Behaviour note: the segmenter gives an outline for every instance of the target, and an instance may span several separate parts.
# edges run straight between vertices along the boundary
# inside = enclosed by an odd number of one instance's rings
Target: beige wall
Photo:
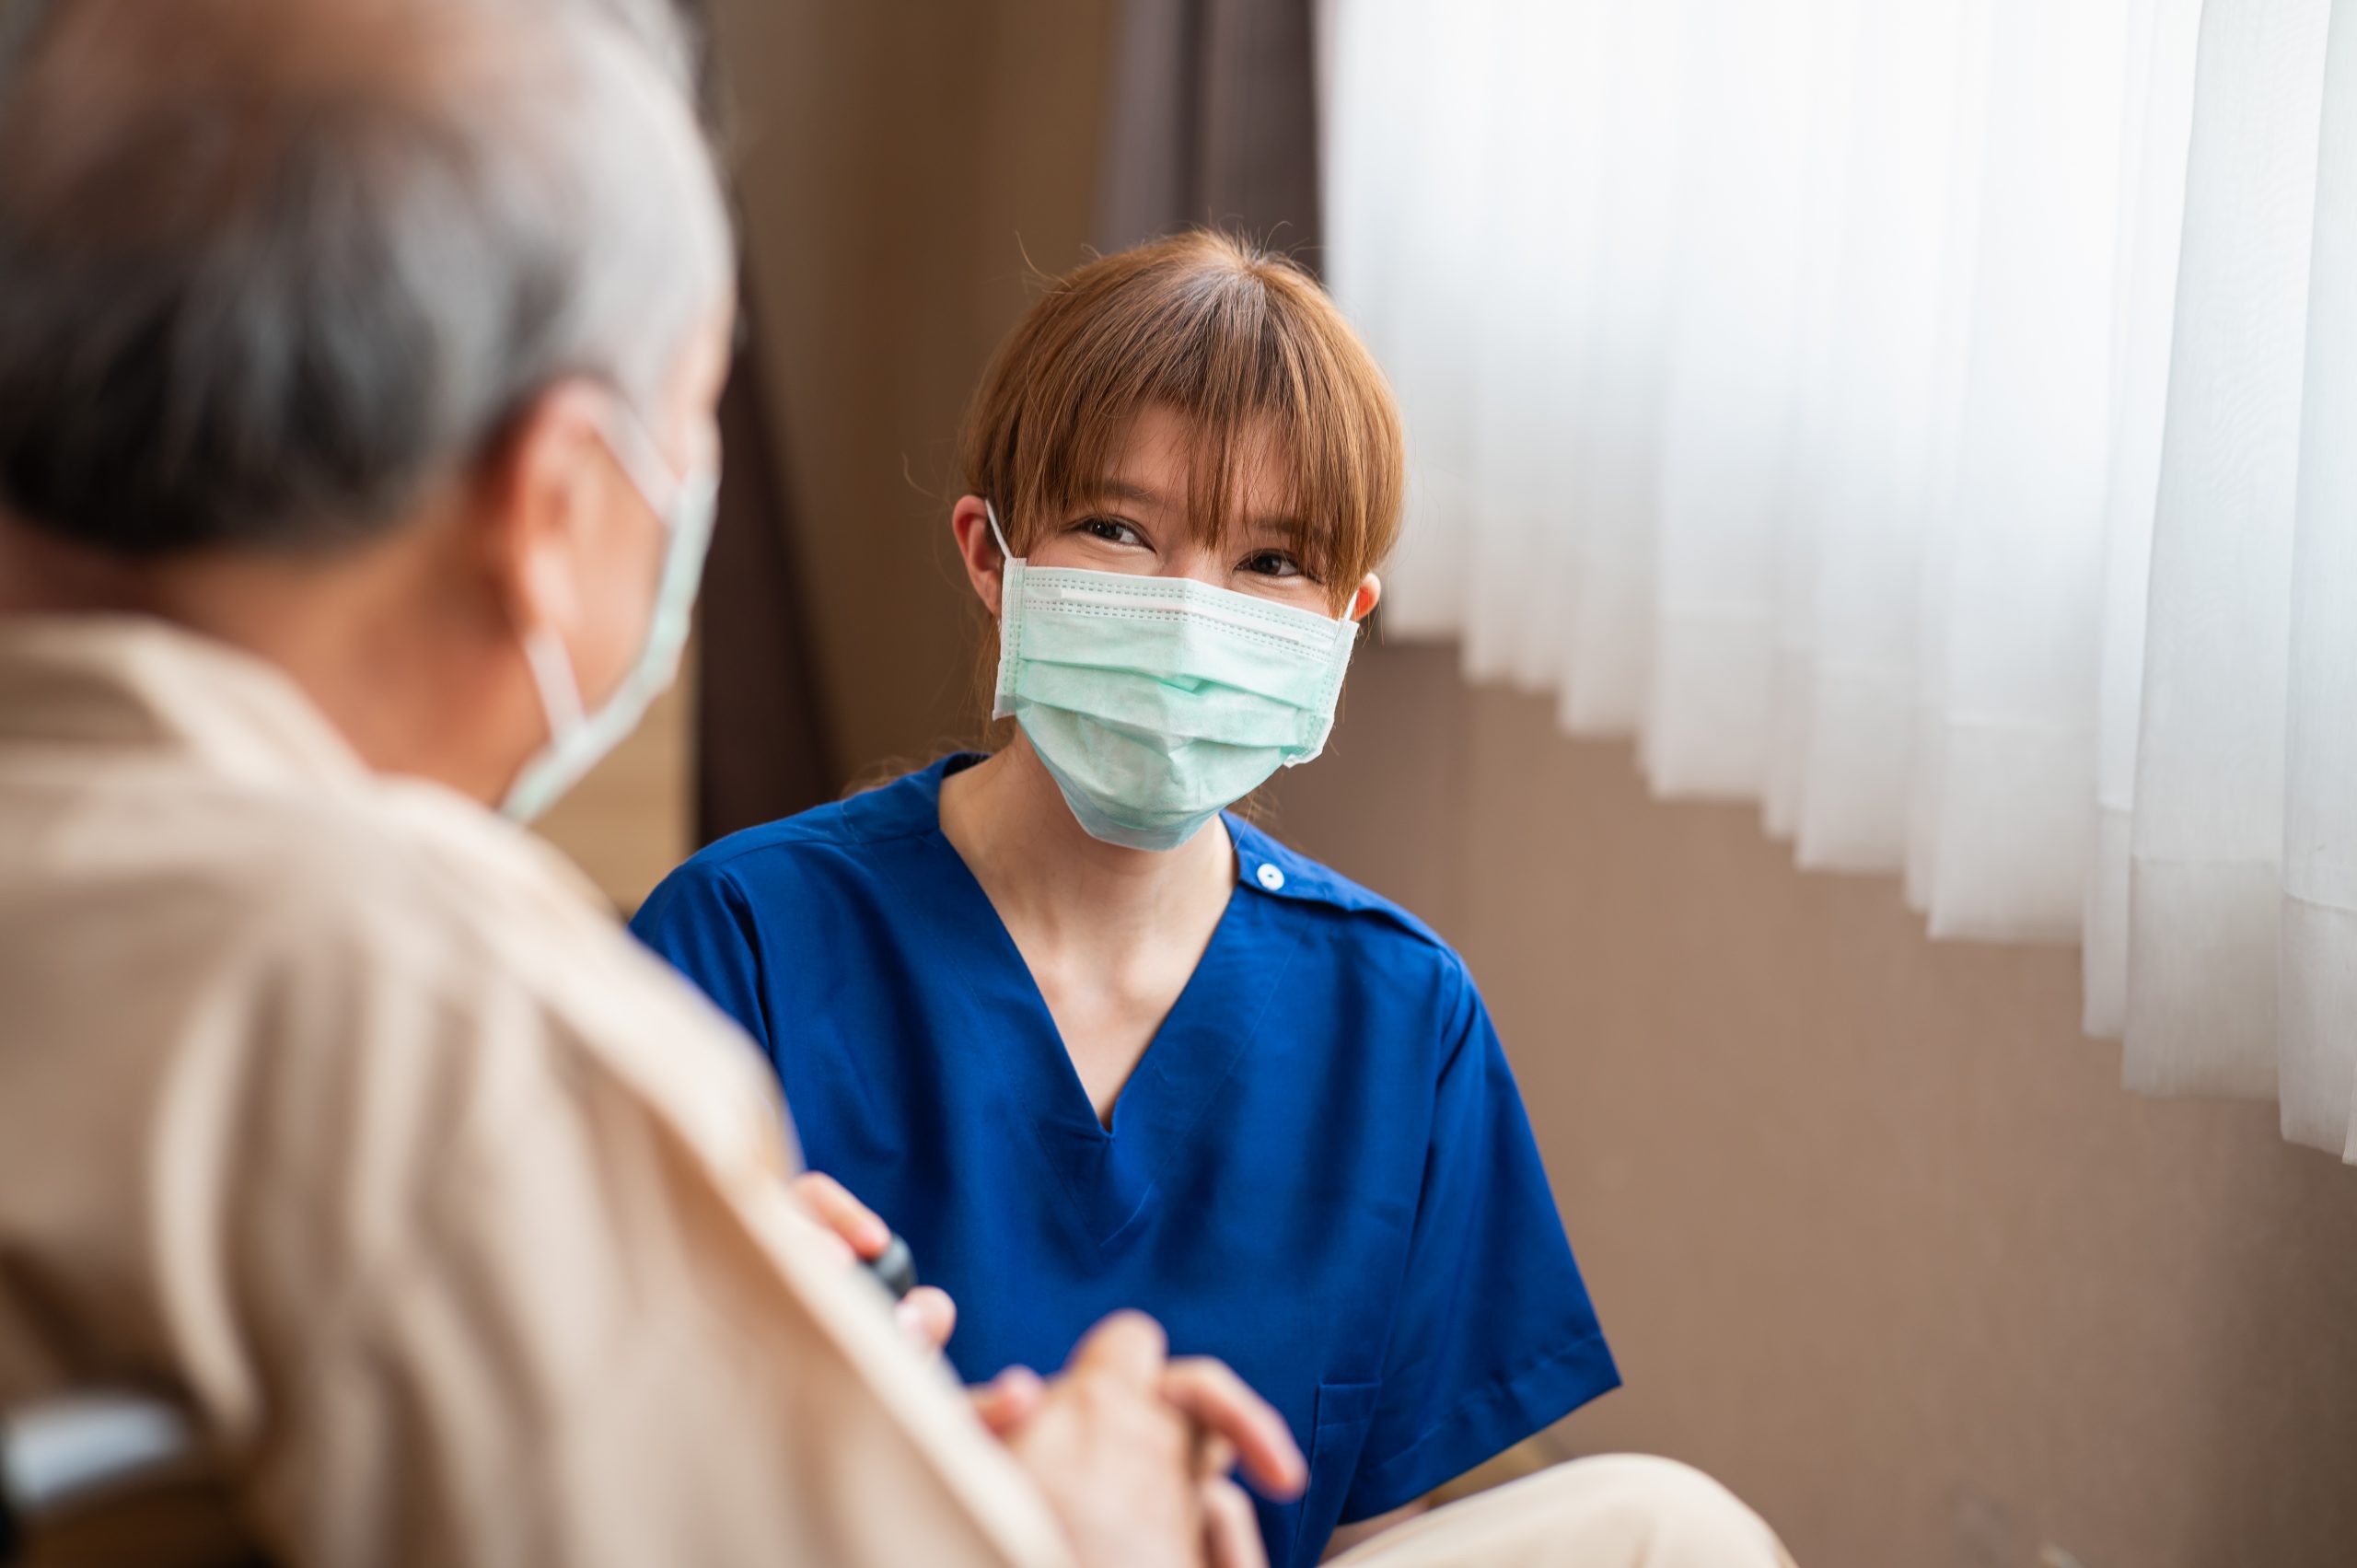
[[[1626,747],[1563,739],[1541,700],[1461,687],[1448,649],[1376,647],[1360,663],[1330,755],[1282,782],[1276,827],[1289,839],[1424,912],[1468,957],[1501,1024],[1568,1222],[1629,1384],[1551,1434],[1562,1451],[1651,1448],[1704,1464],[1748,1494],[1817,1568],[2026,1565],[2050,1543],[2091,1568],[2321,1568],[2357,1562],[2357,1171],[2280,1142],[2270,1108],[2132,1098],[2118,1087],[2118,1049],[2080,1038],[2075,951],[1929,943],[1890,879],[1800,874],[1747,808],[1648,800]]]
[[[631,912],[661,878],[691,851],[694,661],[691,652],[679,684],[655,705],[639,729],[535,824],[541,834],[568,854],[622,912]]]
[[[2027,1568],[2049,1542],[2092,1568],[2314,1568],[2357,1562],[2357,1173],[2282,1144],[2262,1108],[2133,1099],[2117,1087],[2117,1051],[2079,1038],[2074,954],[1928,943],[1888,880],[1798,874],[1748,810],[1647,800],[1624,748],[1562,739],[1539,701],[1461,688],[1446,651],[1374,647],[1359,666],[1332,754],[1274,791],[1280,831],[1430,917],[1471,958],[1507,1037],[1565,1212],[1631,1384],[1550,1435],[1562,1452],[1629,1446],[1678,1454],[1725,1475],[1781,1524],[1814,1568]],[[969,731],[969,625],[935,500],[957,414],[991,344],[1023,304],[1025,261],[1068,266],[1085,232],[1106,7],[1096,0],[724,0],[723,44],[749,127],[742,179],[829,696],[847,764],[920,754]],[[659,804],[681,777],[684,725],[666,724],[571,808],[623,900],[686,831]]]

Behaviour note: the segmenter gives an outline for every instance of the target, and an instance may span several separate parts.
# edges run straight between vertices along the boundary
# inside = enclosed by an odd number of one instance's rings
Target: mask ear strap
[[[584,726],[586,716],[568,655],[561,640],[546,626],[535,626],[519,639],[552,731],[552,740],[560,740]]]
[[[668,529],[673,526],[679,502],[693,478],[676,474],[643,419],[626,401],[616,396],[598,423],[609,449],[655,516]]]
[[[994,508],[990,501],[984,500],[986,517],[994,539],[1002,552],[1003,559],[1013,561],[1014,556],[995,515]]]

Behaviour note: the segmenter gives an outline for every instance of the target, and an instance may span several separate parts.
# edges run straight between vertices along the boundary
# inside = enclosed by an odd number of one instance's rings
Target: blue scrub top
[[[810,1167],[832,1174],[910,1240],[921,1274],[958,1301],[953,1364],[977,1383],[1016,1363],[1052,1373],[1091,1324],[1117,1307],[1144,1308],[1167,1327],[1173,1352],[1221,1357],[1282,1411],[1311,1463],[1310,1485],[1297,1503],[1258,1504],[1272,1568],[1316,1562],[1336,1525],[1399,1507],[1555,1421],[1620,1381],[1553,1202],[1517,1091],[1485,1008],[1461,959],[1417,919],[1229,816],[1239,881],[1200,964],[1101,1127],[1030,973],[986,896],[939,828],[939,788],[965,755],[842,802],[723,839],[681,865],[645,901],[633,928],[742,1024],[775,1064]]]

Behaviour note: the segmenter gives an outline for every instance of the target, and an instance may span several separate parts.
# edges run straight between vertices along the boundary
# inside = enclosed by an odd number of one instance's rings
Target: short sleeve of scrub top
[[[1163,1320],[1174,1352],[1224,1358],[1284,1414],[1312,1467],[1307,1494],[1292,1504],[1258,1503],[1272,1568],[1316,1562],[1335,1526],[1399,1508],[1543,1428],[1620,1381],[1562,1227],[1504,1050],[1462,960],[1413,917],[1231,816],[1238,883],[1197,970],[1101,1127],[1020,954],[938,823],[938,788],[952,759],[850,800],[722,840],[674,872],[643,906],[633,928],[743,1025],[776,1066],[810,1167],[834,1175],[911,1241],[921,1274],[958,1299],[951,1360],[969,1382],[1017,1364],[1052,1372],[1097,1318],[1134,1306]]]

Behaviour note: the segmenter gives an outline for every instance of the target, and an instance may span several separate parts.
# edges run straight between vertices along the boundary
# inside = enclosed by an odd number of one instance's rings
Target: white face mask
[[[585,711],[569,653],[553,630],[537,625],[520,639],[549,726],[550,738],[522,767],[500,809],[516,821],[531,821],[554,803],[637,726],[655,700],[673,684],[688,634],[716,512],[719,475],[716,462],[682,476],[675,475],[635,414],[624,407],[621,420],[606,424],[605,440],[620,465],[668,531],[661,576],[645,641],[620,686],[594,715]]]
[[[1175,849],[1278,771],[1313,759],[1324,749],[1358,629],[1355,623],[1188,579],[1074,569],[1039,569],[1011,555],[992,509],[989,521],[1004,557],[994,716],[1014,715],[1083,829],[1101,841],[1144,850]]]

